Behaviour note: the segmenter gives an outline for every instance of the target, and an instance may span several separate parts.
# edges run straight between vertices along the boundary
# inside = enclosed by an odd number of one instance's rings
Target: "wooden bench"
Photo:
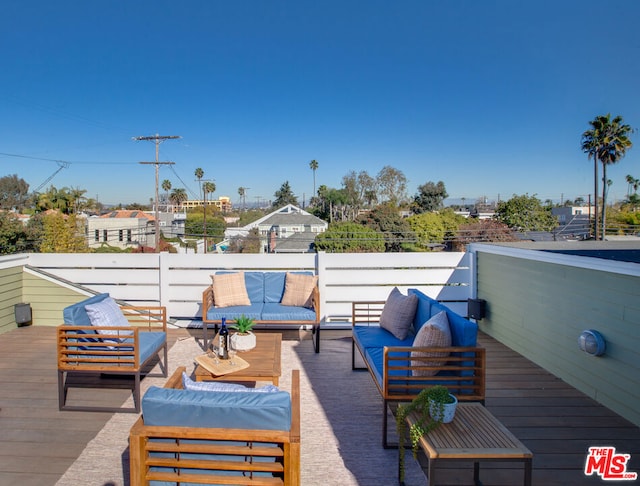
[[[203,325],[204,339],[204,348],[208,347],[208,327],[214,327],[214,334],[218,330],[222,317],[226,317],[227,324],[231,324],[242,315],[253,319],[256,325],[277,326],[312,326],[312,337],[315,353],[320,351],[320,295],[317,283],[313,289],[311,296],[312,308],[280,305],[280,301],[285,291],[285,284],[286,272],[270,272],[248,271],[243,273],[251,305],[217,307],[212,284],[202,292],[202,308],[201,312]],[[311,271],[304,274],[312,275]]]
[[[410,336],[402,342],[378,326],[385,301],[364,301],[352,303],[352,369],[363,369],[356,366],[356,353],[360,355],[373,379],[383,400],[382,426],[383,436],[383,448],[394,447],[388,444],[387,437],[388,418],[387,411],[390,404],[411,401],[422,389],[439,384],[445,386],[461,401],[477,401],[483,403],[485,398],[486,357],[484,348],[460,344],[476,343],[477,333],[477,325],[454,313],[443,305],[419,292],[409,289],[419,297],[415,321],[422,321],[443,310],[447,312],[453,337],[453,346],[445,348],[414,347],[412,343],[414,336]],[[439,360],[432,357],[412,357],[411,352],[436,353],[450,353],[445,359]],[[418,370],[430,370],[434,376],[419,376]],[[441,360],[441,364],[433,363]]]
[[[146,425],[143,405],[143,414],[130,430],[130,486],[148,485],[153,481],[174,482],[178,484],[227,484],[296,486],[300,484],[300,395],[299,370],[293,370],[291,390],[291,430],[264,430],[220,427],[214,428],[161,425],[154,426]],[[166,383],[165,388],[182,389],[181,375],[185,368],[180,366]],[[212,392],[200,391],[195,393],[207,394]],[[254,395],[269,395],[267,392]],[[223,415],[220,419],[224,423]]]

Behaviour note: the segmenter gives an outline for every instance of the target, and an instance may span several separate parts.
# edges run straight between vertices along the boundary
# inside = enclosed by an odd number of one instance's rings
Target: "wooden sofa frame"
[[[312,338],[315,352],[319,354],[320,348],[320,296],[317,284],[313,289],[312,298],[313,309],[315,312],[316,318],[315,322],[304,320],[263,320],[257,319],[254,321],[256,325],[281,325],[285,326],[294,325],[312,325]],[[209,325],[214,325],[214,334],[216,333],[222,320],[213,320],[207,319],[207,313],[210,307],[215,307],[215,302],[213,290],[213,286],[209,285],[203,292],[202,297],[202,317],[204,337],[203,347],[206,349],[209,343],[208,336],[208,329]],[[234,319],[227,319],[227,323],[231,324],[235,323]]]
[[[300,377],[299,370],[293,370],[291,390],[291,429],[287,431],[269,430],[159,426],[148,426],[144,424],[144,416],[140,417],[130,430],[130,486],[148,485],[151,481],[159,480],[181,484],[197,483],[202,484],[282,485],[287,486],[298,486],[300,482]],[[239,471],[272,473],[277,477],[245,476],[233,477],[213,474],[190,474],[182,469],[197,469],[215,471]],[[165,384],[165,388],[182,388],[182,373],[186,367],[179,367]],[[186,459],[180,455],[195,452],[211,455],[200,460]],[[155,465],[172,468],[174,472],[155,472],[150,469]],[[272,461],[250,461],[255,456],[274,459]],[[222,460],[221,455],[237,456],[238,460]],[[202,439],[208,442],[198,444],[190,443],[190,439]],[[167,457],[154,457],[149,453],[158,453]],[[260,447],[261,443],[268,443],[269,447]]]
[[[382,384],[377,379],[372,364],[366,359],[364,350],[356,345],[356,341],[352,338],[352,370],[369,370],[383,401],[383,448],[397,447],[388,443],[387,434],[388,421],[387,410],[392,403],[410,402],[422,389],[441,384],[447,387],[451,393],[455,395],[459,401],[478,401],[484,404],[486,387],[486,358],[485,349],[481,347],[464,347],[458,346],[443,348],[413,347],[384,347]],[[352,303],[352,326],[378,326],[379,320],[385,301],[360,301]],[[434,362],[435,357],[417,357],[407,358],[414,352],[449,352],[445,362],[438,366],[426,365],[422,362]],[[417,368],[434,371],[436,376],[413,376],[412,371]],[[356,367],[356,348],[367,367]],[[407,376],[394,376],[394,373],[406,373]],[[442,377],[437,374],[441,372],[445,372]],[[451,377],[451,372],[457,375]]]
[[[166,337],[163,344],[142,363],[140,355],[140,333],[152,331],[167,333],[167,315],[165,306],[120,306],[121,310],[132,326],[100,326],[101,332],[113,331],[113,335],[105,334],[95,334],[96,326],[78,326],[71,324],[58,325],[57,333],[58,398],[60,410],[70,411],[120,412],[140,413],[140,403],[141,375],[147,371],[147,367],[161,354],[159,361],[162,372],[147,375],[168,377],[168,351]],[[129,408],[93,406],[66,405],[68,388],[74,387],[97,388],[101,386],[89,375],[117,375],[132,376],[134,380],[132,393],[135,406]],[[117,331],[132,331],[131,340],[127,342],[105,341],[121,336]],[[70,378],[77,378],[77,383],[70,383]],[[89,336],[93,341],[86,341]],[[98,347],[101,350],[91,350]]]

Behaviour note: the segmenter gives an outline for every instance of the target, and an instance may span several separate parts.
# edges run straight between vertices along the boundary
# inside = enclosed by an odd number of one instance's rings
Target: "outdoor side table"
[[[420,440],[420,446],[428,458],[428,486],[434,486],[434,478],[435,462],[442,460],[472,460],[474,464],[474,478],[475,484],[480,484],[480,461],[521,461],[524,465],[524,486],[531,486],[532,466],[533,454],[495,417],[481,403],[458,403],[454,420],[450,423],[442,424],[434,430],[423,436]],[[407,419],[409,426],[415,421],[416,417],[411,415]]]

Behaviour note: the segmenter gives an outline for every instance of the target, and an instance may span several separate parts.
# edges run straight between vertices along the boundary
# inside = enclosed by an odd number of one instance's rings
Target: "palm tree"
[[[81,202],[86,201],[86,197],[83,196],[87,191],[78,187],[74,187],[76,188],[72,188],[69,194],[73,202],[73,212],[77,214],[81,208]]]
[[[582,140],[581,145],[582,151],[588,155],[588,159],[593,158],[594,164],[594,236],[597,241],[599,238],[599,224],[598,201],[598,164],[599,148],[602,143],[604,128],[602,119],[603,117],[596,117],[595,119],[589,122],[591,129],[586,131],[582,134]]]
[[[204,253],[208,252],[207,251],[207,229],[206,225],[207,203],[207,194],[215,192],[216,188],[215,183],[210,181],[206,181],[203,185],[203,227],[204,249]]]
[[[319,165],[317,161],[314,159],[310,161],[309,166],[313,172],[313,195],[315,198],[316,194],[316,180],[315,175]]]
[[[593,129],[586,131],[583,135],[583,141],[582,148],[590,157],[594,157],[594,164],[598,159],[602,164],[602,179],[603,183],[602,192],[602,229],[601,238],[604,239],[606,226],[605,217],[608,182],[606,171],[608,166],[619,162],[626,154],[627,149],[631,148],[632,144],[628,136],[634,131],[629,124],[623,124],[623,118],[619,115],[612,119],[610,114],[598,116],[590,123]],[[594,189],[596,189],[596,202],[597,200],[597,166],[596,164]],[[597,227],[597,207],[596,205],[596,225]],[[596,228],[596,240],[598,235],[598,229]]]
[[[180,207],[184,201],[186,201],[188,198],[186,191],[184,188],[178,188],[173,190],[169,198],[174,205]]]
[[[632,176],[633,175],[627,175],[625,179],[628,185],[628,189],[627,194],[628,197],[631,196],[632,192],[637,193],[637,191],[640,186],[640,179],[637,179]]]
[[[202,185],[201,181],[204,175],[204,172],[202,168],[196,168],[194,174],[199,184],[200,194],[200,199],[201,201],[203,197],[202,190]]]
[[[206,194],[211,193],[215,192],[216,188],[215,182],[207,181],[203,183],[203,194],[206,201]]]
[[[168,212],[169,198],[169,190],[171,189],[172,185],[170,181],[171,180],[165,179],[162,183],[161,185],[162,189],[166,191],[166,209]]]

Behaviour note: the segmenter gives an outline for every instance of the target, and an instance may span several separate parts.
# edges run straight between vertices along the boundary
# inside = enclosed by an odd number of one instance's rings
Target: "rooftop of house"
[[[140,210],[114,210],[99,216],[101,218],[127,218],[146,219],[150,221],[154,221],[154,216],[150,214]]]

